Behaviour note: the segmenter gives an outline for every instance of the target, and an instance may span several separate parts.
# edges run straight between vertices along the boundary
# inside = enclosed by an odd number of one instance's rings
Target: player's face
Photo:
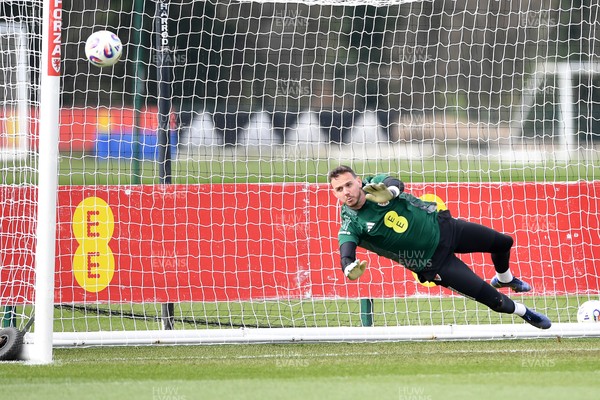
[[[366,200],[365,193],[362,189],[362,182],[359,177],[355,177],[350,173],[344,173],[331,180],[331,184],[333,192],[337,199],[342,203],[353,209],[360,209],[364,204]]]

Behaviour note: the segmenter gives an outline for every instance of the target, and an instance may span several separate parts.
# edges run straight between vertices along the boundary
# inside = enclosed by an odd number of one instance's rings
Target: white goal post
[[[546,153],[533,156],[541,160],[549,157],[553,159],[567,162],[573,159],[577,160],[582,150],[578,138],[580,130],[576,125],[581,99],[576,99],[574,93],[582,82],[590,82],[592,88],[597,85],[592,84],[600,77],[600,63],[593,61],[559,61],[540,63],[524,85],[523,98],[522,103],[515,108],[515,117],[513,129],[513,137],[518,137],[524,128],[524,124],[534,108],[541,101],[548,101],[553,103],[560,114],[556,125],[556,145],[549,148]],[[532,155],[521,153],[520,157],[527,159]]]
[[[20,65],[40,87],[25,93],[26,126],[34,127],[28,157],[1,159],[0,305],[18,317],[17,327],[27,330],[22,357],[34,363],[51,363],[53,346],[317,342],[322,341],[451,340],[600,336],[600,323],[578,323],[577,310],[586,301],[599,299],[600,163],[600,83],[594,73],[533,85],[551,65],[597,65],[575,60],[596,59],[599,38],[578,10],[541,0],[525,2],[382,0],[231,1],[227,0],[133,1],[133,10],[102,0],[41,0],[24,2],[28,7],[0,8],[0,28],[28,21],[9,46],[26,60],[0,65],[0,77]],[[511,270],[534,286],[531,294],[506,294],[551,317],[553,328],[539,331],[513,315],[502,315],[443,288],[419,283],[408,269],[364,251],[370,267],[357,283],[344,279],[336,249],[341,210],[327,187],[326,172],[340,164],[350,164],[360,175],[396,174],[414,195],[445,205],[454,216],[493,227],[514,237]],[[101,28],[115,32],[124,44],[122,59],[114,67],[98,68],[86,61],[83,47],[88,36]],[[460,255],[487,282],[495,272],[487,255]],[[563,38],[574,33],[569,24],[581,26],[582,37]],[[554,158],[568,144],[568,156]]]

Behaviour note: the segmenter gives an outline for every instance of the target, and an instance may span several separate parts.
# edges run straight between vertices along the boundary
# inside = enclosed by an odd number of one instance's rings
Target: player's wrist
[[[344,268],[344,272],[345,276],[351,280],[355,280],[359,278],[363,274],[365,270],[367,265],[366,261],[355,260],[355,261],[348,265]]]
[[[400,193],[401,192],[399,188],[395,186],[389,186],[387,189],[392,193],[393,197],[394,198],[398,197]]]

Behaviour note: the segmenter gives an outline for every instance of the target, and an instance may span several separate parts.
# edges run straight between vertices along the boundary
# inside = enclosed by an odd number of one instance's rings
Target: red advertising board
[[[399,297],[440,293],[440,288],[423,286],[415,281],[410,272],[388,260],[365,254],[371,265],[358,283],[345,280],[338,263],[337,238],[339,206],[325,184],[214,184],[210,185],[61,186],[58,196],[55,299],[59,303],[104,302],[154,302],[259,300],[275,298]],[[533,284],[535,294],[598,293],[600,286],[600,182],[577,182],[573,183],[409,184],[406,189],[416,195],[436,195],[455,216],[493,227],[514,237],[513,270]],[[33,223],[18,216],[24,213],[34,215],[35,190],[30,187],[0,186],[0,210],[2,214],[0,289],[0,303],[19,302],[32,298],[33,237],[13,233],[31,231]],[[479,274],[490,280],[494,273],[488,255],[474,254],[461,256]]]

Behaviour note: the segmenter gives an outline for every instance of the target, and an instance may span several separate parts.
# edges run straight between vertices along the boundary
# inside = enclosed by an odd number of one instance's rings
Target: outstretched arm
[[[340,247],[340,253],[342,269],[346,277],[347,277],[351,280],[355,280],[359,278],[364,272],[367,265],[366,261],[356,260],[356,249],[357,245],[353,242],[345,242]]]
[[[393,199],[397,196],[404,191],[404,186],[403,182],[396,178],[391,177],[387,177],[380,183],[369,183],[364,186],[363,189],[367,194],[366,197],[367,200],[378,203],[384,203],[389,201]]]

